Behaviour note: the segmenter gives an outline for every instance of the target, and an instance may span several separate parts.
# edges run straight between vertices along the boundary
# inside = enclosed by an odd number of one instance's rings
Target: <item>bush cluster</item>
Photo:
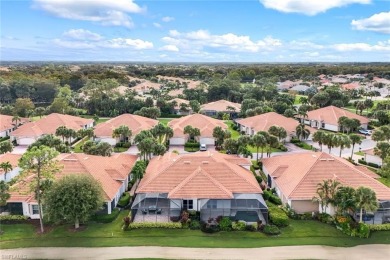
[[[233,224],[229,217],[222,217],[220,221],[219,220],[219,224],[220,230],[225,231],[231,231],[232,229],[232,224]]]
[[[192,230],[199,230],[201,228],[201,224],[200,221],[196,220],[191,220],[190,225],[189,223],[189,228]]]
[[[353,237],[368,238],[370,233],[370,229],[368,225],[364,223],[357,223],[349,216],[336,216],[335,220],[336,228],[340,230],[344,233],[348,235]]]
[[[276,235],[280,234],[280,230],[277,226],[273,225],[266,225],[265,227],[264,225],[263,231],[265,234],[272,235]]]
[[[121,147],[126,148],[130,148],[131,144],[130,142],[120,142],[116,143],[115,147],[118,147],[116,148]]]
[[[269,201],[274,204],[278,205],[282,205],[282,201],[281,200],[278,196],[272,193],[272,192],[268,190],[264,190],[263,193],[263,198],[268,201]]]
[[[133,229],[150,228],[156,228],[175,229],[180,229],[182,228],[182,224],[179,222],[139,222],[135,223],[131,223],[129,226],[129,229]]]
[[[368,224],[368,226],[371,232],[372,231],[390,231],[390,223],[386,223],[388,224]]]
[[[0,222],[4,224],[5,223],[12,223],[23,222],[27,220],[28,218],[26,216],[20,215],[0,215]]]
[[[320,214],[316,214],[318,215],[316,216],[319,221],[327,224],[331,224],[334,223],[335,220],[334,219],[332,216],[326,213],[318,213]]]
[[[185,143],[184,147],[187,148],[198,148],[200,147],[200,143],[196,142],[189,142]]]
[[[371,162],[367,162],[363,159],[358,159],[358,163],[365,165],[367,165],[374,168],[381,168],[381,166],[377,164]]]
[[[130,195],[130,194],[126,192],[124,193],[123,194],[119,200],[117,206],[122,208],[128,205],[130,201],[131,196]]]
[[[242,221],[236,221],[232,223],[232,229],[236,231],[244,231],[246,228],[246,222]]]
[[[267,203],[268,208],[269,212],[269,216],[271,223],[279,227],[284,227],[289,225],[289,219],[287,215],[282,209],[271,203]]]

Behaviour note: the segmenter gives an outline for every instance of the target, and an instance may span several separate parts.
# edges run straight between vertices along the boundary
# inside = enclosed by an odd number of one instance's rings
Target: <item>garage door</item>
[[[105,142],[106,142],[113,146],[116,144],[116,139],[112,138],[102,138],[98,141]]]
[[[215,145],[215,141],[214,138],[200,138],[200,143],[203,144],[211,145]]]
[[[17,142],[19,145],[23,145],[26,146],[30,145],[35,142],[35,139],[33,138],[21,138],[17,140]]]
[[[170,141],[170,145],[184,145],[185,143],[185,139],[183,138],[171,138]]]

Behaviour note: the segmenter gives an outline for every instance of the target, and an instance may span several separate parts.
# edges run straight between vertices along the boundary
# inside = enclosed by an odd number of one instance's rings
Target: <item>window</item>
[[[33,215],[38,214],[39,214],[39,206],[37,205],[32,205],[32,213]]]
[[[217,207],[217,200],[210,200],[206,203],[208,204],[206,205],[208,209],[216,209]]]
[[[183,200],[183,208],[186,209],[192,210],[193,208],[193,200]]]

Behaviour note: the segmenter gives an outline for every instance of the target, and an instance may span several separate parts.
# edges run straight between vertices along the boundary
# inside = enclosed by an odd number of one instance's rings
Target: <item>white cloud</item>
[[[169,22],[174,20],[174,17],[166,16],[162,18],[162,21],[165,22]]]
[[[144,41],[139,39],[121,38],[117,38],[106,41],[102,45],[102,46],[112,48],[131,48],[137,50],[148,49],[152,49],[153,47],[153,43],[148,41]]]
[[[351,4],[367,4],[371,3],[371,0],[259,0],[266,8],[273,9],[283,12],[288,13],[301,13],[307,15],[315,15],[319,13],[325,12],[330,9],[345,6]]]
[[[110,1],[104,0],[34,0],[34,7],[39,8],[59,17],[69,19],[96,22],[105,25],[123,26],[130,28],[134,26],[131,18],[127,13],[141,13],[145,10],[140,7],[131,0],[112,0]]]
[[[381,41],[376,44],[370,45],[372,44],[364,43],[350,43],[336,44],[332,46],[335,50],[342,52],[360,51],[367,52],[371,52],[376,51],[385,52],[390,51],[390,40],[386,40],[388,41]]]
[[[167,51],[175,52],[179,52],[179,48],[177,46],[173,45],[166,45],[162,47],[161,46],[160,50]]]
[[[53,42],[54,44],[60,47],[72,49],[93,49],[97,46],[93,43],[80,41],[73,41],[61,39],[56,38],[58,39],[54,39]]]
[[[390,12],[380,12],[382,13],[375,14],[368,18],[359,20],[352,20],[351,24],[353,28],[353,29],[367,31],[372,31],[386,34],[390,34]]]
[[[155,22],[155,23],[152,24],[157,28],[161,28],[161,24]]]
[[[256,52],[272,50],[282,45],[281,41],[268,36],[261,40],[255,41],[251,40],[249,36],[242,36],[231,33],[216,35],[211,34],[206,30],[199,30],[186,33],[181,33],[175,30],[171,30],[168,36],[162,38],[162,40],[170,45],[174,45],[181,49],[191,52],[195,50],[201,50],[205,48],[211,48],[223,51],[248,52]]]
[[[64,32],[63,35],[64,37],[77,40],[83,40],[98,41],[102,39],[102,36],[96,33],[94,33],[90,31],[82,29],[71,29],[71,30]]]

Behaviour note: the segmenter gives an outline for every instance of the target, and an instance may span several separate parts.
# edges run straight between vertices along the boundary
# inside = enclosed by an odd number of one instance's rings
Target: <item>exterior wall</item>
[[[174,138],[170,138],[170,145],[184,145],[186,141],[187,140],[183,137],[172,137]]]
[[[291,207],[295,212],[299,213],[314,212],[318,212],[319,210],[319,205],[317,202],[313,202],[310,200],[292,200],[291,203]]]
[[[23,138],[16,139],[16,142],[20,145],[26,146],[30,145],[36,141],[38,138],[39,140],[39,137],[33,138],[35,137],[21,137]]]
[[[93,128],[94,124],[93,126],[93,122],[92,122],[88,124],[83,127],[84,129]]]
[[[7,173],[6,178],[5,180],[5,175],[3,174],[0,175],[0,181],[3,181],[8,182],[14,178],[19,175],[20,171],[20,169],[21,168],[17,167],[15,168],[11,171]]]
[[[215,140],[214,138],[210,138],[200,137],[199,141],[200,141],[201,144],[214,145],[215,145]]]
[[[13,130],[13,128],[9,128],[11,129],[7,129],[5,130],[0,132],[0,138],[9,136],[10,134]]]
[[[368,128],[368,124],[367,123],[365,124],[361,124],[361,126],[360,127],[364,129],[367,129]]]
[[[95,140],[98,141],[102,142],[106,142],[113,146],[116,145],[117,141],[115,138],[109,137],[96,137]]]

